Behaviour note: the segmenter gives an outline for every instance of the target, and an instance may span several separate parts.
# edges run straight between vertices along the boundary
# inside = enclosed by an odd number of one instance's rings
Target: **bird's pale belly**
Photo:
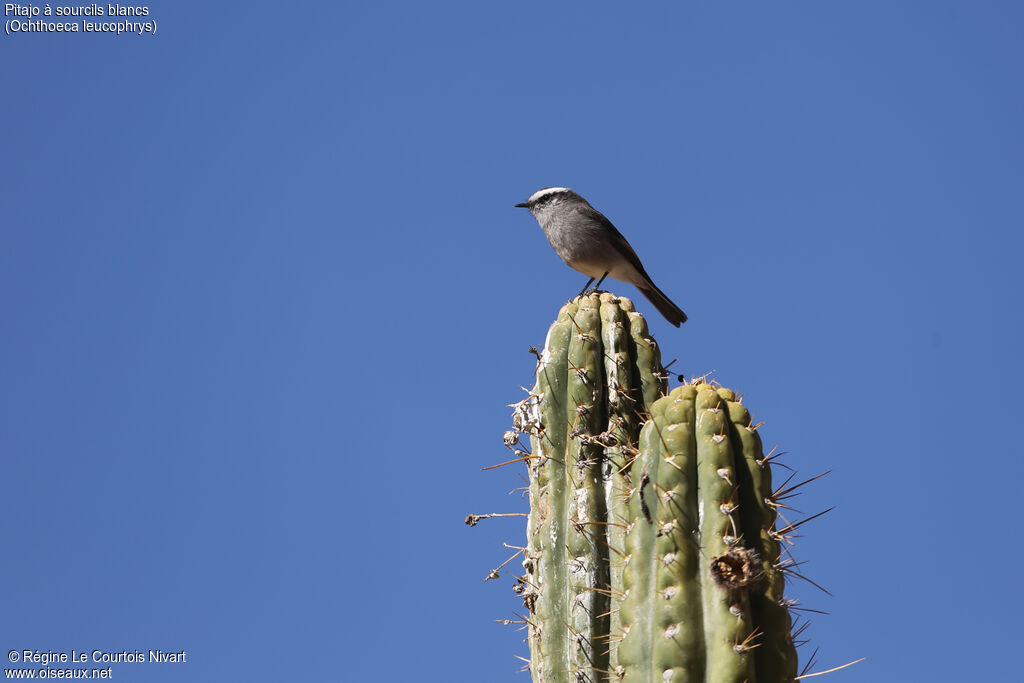
[[[581,259],[575,259],[571,261],[566,260],[569,266],[588,277],[600,278],[606,274],[610,277],[619,281],[634,284],[642,279],[632,266],[625,262],[611,263],[594,259],[585,260]]]

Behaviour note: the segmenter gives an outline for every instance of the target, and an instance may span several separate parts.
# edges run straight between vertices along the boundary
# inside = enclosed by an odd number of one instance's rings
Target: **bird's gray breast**
[[[579,265],[592,264],[598,267],[607,260],[611,249],[610,235],[605,227],[598,222],[575,211],[569,211],[553,212],[549,215],[540,217],[540,223],[551,245],[559,256],[570,265],[579,269]]]

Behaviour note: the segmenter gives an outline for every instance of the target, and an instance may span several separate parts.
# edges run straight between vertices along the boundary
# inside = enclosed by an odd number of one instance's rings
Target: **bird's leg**
[[[592,277],[591,277],[586,284],[582,291],[578,294],[576,298],[582,297],[587,291],[590,285],[594,280],[596,278]]]
[[[605,272],[595,286],[594,289],[595,292],[599,290],[605,278],[608,276],[609,272]]]

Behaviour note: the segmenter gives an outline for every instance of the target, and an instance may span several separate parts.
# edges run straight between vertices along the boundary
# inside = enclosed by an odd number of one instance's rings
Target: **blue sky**
[[[687,376],[707,373],[745,394],[768,442],[789,452],[787,463],[808,477],[832,469],[798,500],[803,511],[836,510],[806,526],[798,551],[805,572],[834,595],[797,583],[789,593],[818,614],[808,632],[821,669],[868,657],[830,681],[1012,680],[1020,637],[1016,483],[1024,474],[1013,432],[1020,425],[1024,153],[1019,2],[791,3],[291,3],[160,2],[149,6],[156,36],[23,34],[0,36],[2,162],[0,166],[0,444],[4,518],[0,647],[19,650],[186,650],[188,664],[114,664],[116,680],[526,681],[514,656],[527,654],[521,633],[493,622],[521,610],[511,589],[515,565],[496,582],[481,580],[525,534],[516,517],[465,528],[466,513],[522,511],[519,468],[479,471],[507,457],[500,440],[534,365],[530,354],[559,308],[586,280],[557,260],[531,216],[512,206],[543,185],[568,185],[584,195],[626,234],[655,280],[691,317],[681,329],[670,327],[629,285],[611,284],[646,313],[666,359]]]

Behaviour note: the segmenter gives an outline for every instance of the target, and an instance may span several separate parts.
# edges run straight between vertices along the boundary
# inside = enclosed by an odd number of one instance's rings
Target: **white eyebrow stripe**
[[[562,187],[552,187],[548,188],[544,188],[534,193],[529,197],[528,202],[532,203],[547,195],[572,191],[568,188]]]

